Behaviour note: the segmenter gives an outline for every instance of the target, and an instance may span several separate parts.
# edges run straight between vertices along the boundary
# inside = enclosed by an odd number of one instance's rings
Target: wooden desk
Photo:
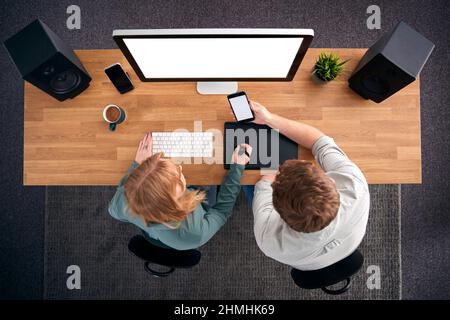
[[[79,50],[77,54],[93,79],[89,88],[75,99],[59,102],[28,83],[25,83],[24,111],[24,185],[116,185],[134,157],[138,142],[147,130],[160,131],[181,128],[194,130],[194,121],[202,121],[203,129],[215,128],[223,130],[223,122],[234,120],[225,96],[203,96],[196,93],[196,82],[174,83],[144,83],[140,81],[119,50]],[[348,88],[347,79],[367,49],[309,49],[293,82],[239,82],[239,89],[247,92],[251,98],[267,106],[272,112],[316,126],[332,137],[361,169],[370,183],[421,183],[420,96],[419,81],[414,82],[384,102],[379,104],[363,99]],[[351,59],[346,66],[346,72],[340,79],[325,85],[317,85],[310,79],[310,72],[317,56],[323,50],[336,52],[344,59]],[[183,170],[189,184],[220,184],[225,173],[222,164],[183,165]],[[119,94],[104,74],[104,68],[119,61],[130,74],[135,85],[135,90],[124,95]],[[114,132],[110,132],[102,118],[102,109],[109,103],[121,105],[127,111],[127,120]],[[259,179],[259,171],[246,171],[242,180],[243,184],[253,184]],[[301,157],[305,159],[313,159],[308,151],[302,150]]]

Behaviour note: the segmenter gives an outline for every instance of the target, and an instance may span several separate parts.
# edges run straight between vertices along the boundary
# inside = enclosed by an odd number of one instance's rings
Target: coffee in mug
[[[110,104],[105,107],[103,111],[103,117],[105,121],[109,123],[109,129],[113,132],[116,128],[116,126],[124,121],[126,117],[126,114],[124,110],[120,107],[116,105]]]

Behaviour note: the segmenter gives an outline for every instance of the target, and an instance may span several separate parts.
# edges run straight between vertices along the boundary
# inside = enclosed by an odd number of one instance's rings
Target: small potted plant
[[[333,53],[328,54],[321,52],[314,66],[312,74],[312,78],[318,83],[322,84],[335,79],[342,73],[343,69],[343,65],[349,60],[341,61],[339,56]]]

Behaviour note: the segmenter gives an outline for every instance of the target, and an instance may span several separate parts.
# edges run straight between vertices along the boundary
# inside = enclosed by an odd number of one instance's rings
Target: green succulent
[[[341,61],[339,56],[333,53],[328,54],[324,53],[320,53],[320,54],[314,66],[313,74],[314,74],[322,80],[327,81],[333,80],[340,75],[343,70],[343,65],[350,60]]]

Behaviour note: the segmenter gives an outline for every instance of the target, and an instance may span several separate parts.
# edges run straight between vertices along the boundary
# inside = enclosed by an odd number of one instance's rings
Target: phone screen
[[[254,118],[253,114],[246,95],[242,94],[243,95],[240,95],[229,97],[230,104],[237,121],[253,120]]]
[[[121,64],[116,64],[104,70],[106,71],[105,72],[110,79],[114,85],[119,91],[123,93],[133,89],[133,86],[131,82],[120,65]]]

